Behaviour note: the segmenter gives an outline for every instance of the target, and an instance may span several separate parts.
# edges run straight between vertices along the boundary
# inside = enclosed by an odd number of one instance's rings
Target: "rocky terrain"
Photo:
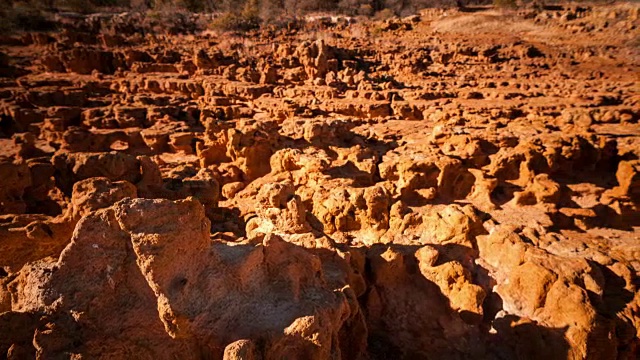
[[[137,13],[79,16],[57,15],[58,31],[0,35],[0,359],[637,359],[640,348],[640,5],[618,5],[568,6],[515,12],[429,9],[416,16],[379,21],[321,17],[241,35],[197,30],[193,18],[166,24]]]

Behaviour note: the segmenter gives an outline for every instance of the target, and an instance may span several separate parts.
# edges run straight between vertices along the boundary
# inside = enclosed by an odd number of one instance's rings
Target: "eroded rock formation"
[[[196,18],[164,27],[140,14],[59,18],[60,32],[1,36],[0,77],[0,358],[295,359],[636,359],[640,344],[640,149],[637,36],[640,22],[636,3],[514,12],[424,10],[420,16],[382,21],[311,20],[285,29],[267,29],[238,36],[198,30]]]

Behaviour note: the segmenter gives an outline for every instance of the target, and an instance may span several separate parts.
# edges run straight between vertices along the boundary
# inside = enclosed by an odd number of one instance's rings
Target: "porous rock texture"
[[[636,359],[640,350],[640,99],[639,6],[635,3],[610,5],[559,6],[514,12],[424,9],[419,16],[381,21],[315,17],[280,28],[269,27],[243,35],[202,31],[198,15],[170,24],[156,24],[142,13],[58,17],[59,32],[0,35],[3,64],[0,81],[0,358],[19,359]]]

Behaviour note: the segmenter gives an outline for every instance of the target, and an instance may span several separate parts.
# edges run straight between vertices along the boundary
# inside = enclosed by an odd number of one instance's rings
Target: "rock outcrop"
[[[57,31],[0,35],[0,74],[0,358],[15,359],[465,359],[636,359],[640,353],[640,145],[637,42],[640,19],[637,3],[557,5],[502,12],[486,9],[423,9],[419,15],[382,21],[339,17],[308,17],[281,27],[269,27],[237,36],[201,28],[212,19],[203,13],[165,17],[142,13],[80,15],[56,13]]]

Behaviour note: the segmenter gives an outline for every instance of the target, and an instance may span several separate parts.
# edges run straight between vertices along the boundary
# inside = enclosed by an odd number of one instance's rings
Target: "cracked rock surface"
[[[28,359],[636,359],[640,354],[640,77],[640,8],[636,2],[521,12],[425,10],[418,16],[381,21],[328,18],[237,35],[198,30],[199,14],[161,31],[143,14],[132,13],[70,18],[58,14],[59,32],[0,35],[0,358]]]

